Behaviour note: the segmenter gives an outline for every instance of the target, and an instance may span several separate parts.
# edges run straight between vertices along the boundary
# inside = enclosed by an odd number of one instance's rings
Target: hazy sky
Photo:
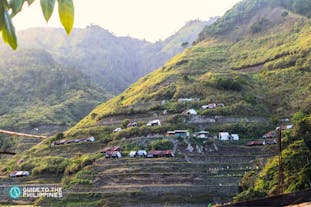
[[[119,36],[127,35],[141,39],[145,39],[150,41],[154,41],[165,38],[173,34],[188,21],[194,19],[207,20],[211,17],[224,15],[225,11],[241,0],[74,0],[75,8],[75,20],[74,27],[84,27],[91,24],[99,25]],[[36,0],[34,4],[29,7],[25,4],[22,12],[15,17],[13,21],[17,30],[24,29],[30,27],[60,27],[57,10],[55,6],[54,13],[49,23],[46,24],[39,6],[39,0]]]

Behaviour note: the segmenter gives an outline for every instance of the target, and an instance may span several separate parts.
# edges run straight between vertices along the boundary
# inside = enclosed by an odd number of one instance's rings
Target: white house
[[[188,109],[184,111],[183,110],[182,114],[193,115],[197,115],[197,114],[196,110],[192,109]]]
[[[147,126],[161,126],[161,124],[160,120],[151,120],[153,121],[149,121],[147,124]]]
[[[138,127],[137,122],[131,122],[127,125],[128,129],[130,127],[137,127],[137,125]]]
[[[146,157],[148,153],[147,152],[146,150],[138,150],[137,153],[138,156],[142,156]]]
[[[119,132],[123,129],[119,128],[117,128],[112,131],[114,132]]]
[[[231,139],[235,141],[238,141],[239,139],[239,135],[237,134],[231,134]]]
[[[20,177],[29,176],[30,175],[29,171],[15,171],[11,172],[9,176],[12,177]]]
[[[130,151],[129,156],[130,157],[132,158],[137,156],[137,151]]]
[[[195,137],[200,138],[208,138],[209,132],[205,131],[199,131],[201,132],[196,132],[195,135]]]
[[[226,141],[228,141],[230,138],[230,134],[227,132],[219,132],[219,137],[218,135],[219,140]]]
[[[190,134],[188,130],[174,130],[174,135],[177,137],[182,137],[187,138],[191,135]]]

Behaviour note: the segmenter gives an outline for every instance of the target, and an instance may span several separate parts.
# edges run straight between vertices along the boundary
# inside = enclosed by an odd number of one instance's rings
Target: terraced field
[[[218,151],[200,153],[194,152],[195,153],[186,152],[184,148],[180,146],[176,149],[177,156],[172,158],[135,158],[107,159],[103,158],[98,160],[84,173],[78,175],[77,179],[86,180],[93,180],[92,184],[80,184],[70,188],[64,192],[66,201],[74,203],[78,202],[77,196],[82,203],[87,200],[87,203],[98,202],[102,205],[111,206],[163,206],[163,202],[170,206],[207,206],[208,203],[221,203],[231,201],[232,197],[239,192],[239,183],[243,175],[250,170],[259,171],[265,163],[267,157],[274,155],[275,147],[255,147],[251,150],[247,147],[235,145],[217,145]],[[230,155],[224,155],[230,151]]]

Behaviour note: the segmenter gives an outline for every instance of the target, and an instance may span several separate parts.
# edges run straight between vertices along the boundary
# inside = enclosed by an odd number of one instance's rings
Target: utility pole
[[[283,192],[283,176],[282,159],[282,137],[281,128],[280,126],[277,130],[278,146],[278,152],[279,156],[278,163],[278,186],[279,194],[280,196]]]

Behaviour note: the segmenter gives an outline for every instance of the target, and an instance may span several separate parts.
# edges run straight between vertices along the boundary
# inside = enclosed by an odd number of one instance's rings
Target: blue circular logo
[[[21,188],[17,186],[14,186],[10,188],[9,193],[10,197],[13,199],[18,199],[20,196],[21,198],[22,192]]]

